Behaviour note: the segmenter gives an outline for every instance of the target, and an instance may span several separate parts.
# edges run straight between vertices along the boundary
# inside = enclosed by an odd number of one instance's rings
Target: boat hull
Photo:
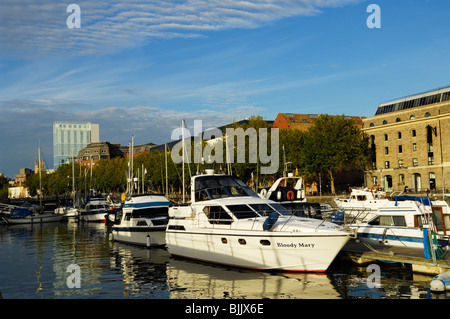
[[[387,227],[377,227],[373,226],[369,227],[358,226],[353,226],[349,228],[357,229],[357,238],[362,242],[372,246],[381,244],[389,246],[412,248],[419,248],[423,249],[424,247],[423,233],[421,229],[417,228],[393,227],[385,228]],[[444,247],[449,245],[448,240],[438,240],[439,245]]]
[[[165,237],[166,227],[165,226],[151,227],[129,227],[113,226],[112,231],[113,240],[116,241],[135,245],[146,246],[163,246],[167,243]]]
[[[197,231],[191,232],[173,231],[169,228],[166,233],[166,238],[169,254],[214,263],[243,268],[248,268],[260,270],[268,270],[298,272],[325,272],[338,253],[350,238],[346,234],[318,236],[314,234],[306,235],[297,235],[272,232],[255,232],[251,235],[237,232],[203,232]]]
[[[11,218],[5,219],[8,225],[9,224],[27,224],[42,223],[55,222],[59,222],[63,220],[64,216],[65,215],[50,214],[52,215],[38,214],[34,214],[36,215],[19,218]]]
[[[106,222],[106,216],[108,212],[106,211],[100,211],[96,212],[81,212],[80,216],[79,216],[82,221],[89,222]]]

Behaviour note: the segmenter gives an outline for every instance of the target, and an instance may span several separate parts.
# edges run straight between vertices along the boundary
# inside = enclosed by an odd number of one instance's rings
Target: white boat
[[[162,246],[166,244],[165,235],[168,219],[168,210],[170,203],[164,195],[158,194],[144,194],[140,195],[133,195],[126,199],[122,207],[122,215],[120,219],[120,223],[112,226],[112,234],[113,240],[132,244],[150,246]]]
[[[299,217],[309,217],[321,219],[322,218],[321,211],[321,205],[318,203],[310,203],[307,201],[303,187],[302,177],[293,176],[293,173],[289,173],[287,177],[278,178],[272,186],[267,189],[263,189],[259,192],[259,196],[264,199],[269,199],[277,202],[280,204],[290,212]]]
[[[335,198],[335,202],[339,210],[343,210],[348,216],[358,217],[358,218],[366,221],[376,216],[374,213],[380,208],[386,205],[389,205],[390,199],[386,197],[386,193],[380,190],[375,186],[370,189],[366,188],[362,189],[356,188],[352,188],[350,196],[345,198]]]
[[[88,222],[106,222],[106,216],[109,210],[109,205],[103,197],[90,197],[87,203],[84,208],[80,210],[80,220]]]
[[[375,210],[370,214],[374,215],[370,219],[361,221],[357,218],[348,227],[355,230],[357,234],[357,238],[362,242],[374,246],[385,245],[412,248],[424,248],[424,238],[423,227],[428,227],[436,233],[439,246],[444,247],[449,247],[449,238],[446,234],[450,234],[450,213],[448,205],[443,201],[432,201],[427,197],[396,196],[394,200]]]
[[[297,217],[290,213],[278,203],[267,199],[262,199],[239,179],[233,176],[216,174],[208,170],[206,175],[198,175],[191,178],[191,204],[169,207],[169,221],[166,233],[166,243],[169,251],[172,255],[214,263],[238,267],[262,270],[324,272],[350,238],[349,233],[341,230],[334,224],[316,219]]]
[[[40,212],[39,210],[35,210],[23,207],[16,207],[9,213],[4,220],[7,224],[32,224],[37,223],[58,222],[64,218],[64,214],[56,214],[52,212]]]

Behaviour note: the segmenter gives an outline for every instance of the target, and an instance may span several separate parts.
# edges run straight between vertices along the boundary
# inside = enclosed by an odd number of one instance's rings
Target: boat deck
[[[450,251],[445,251],[446,259],[433,261],[434,260],[424,258],[424,253],[423,249],[413,248],[407,248],[390,246],[381,244],[374,246],[365,245],[354,240],[350,240],[346,245],[341,252],[341,256],[345,258],[350,258],[353,262],[360,263],[368,263],[376,261],[385,261],[402,263],[411,265],[414,272],[430,274],[438,274],[450,270]]]

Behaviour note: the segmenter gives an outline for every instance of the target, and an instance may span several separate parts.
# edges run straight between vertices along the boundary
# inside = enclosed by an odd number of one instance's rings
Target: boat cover
[[[11,218],[23,218],[31,214],[32,213],[29,209],[25,208],[14,208],[11,212],[9,216]]]
[[[431,203],[431,199],[428,197],[410,196],[406,195],[403,195],[399,196],[395,196],[396,203],[398,201],[396,200],[403,201],[408,200],[417,201],[425,205],[429,206],[433,205]]]

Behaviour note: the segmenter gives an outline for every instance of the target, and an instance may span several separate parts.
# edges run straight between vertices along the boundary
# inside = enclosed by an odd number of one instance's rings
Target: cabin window
[[[259,215],[254,212],[249,206],[245,205],[227,205],[229,206],[225,206],[234,214],[235,217],[239,219],[252,218],[259,217]]]
[[[357,198],[358,201],[366,201],[367,199],[366,195],[358,195]]]
[[[233,221],[231,216],[220,206],[207,206],[205,207],[204,207],[203,211],[208,218],[209,223],[214,224],[221,224],[230,225]]]
[[[125,216],[124,220],[129,221],[131,218],[131,213],[126,213]]]
[[[246,240],[244,239],[238,239],[238,243],[242,245],[246,245]]]
[[[403,216],[392,216],[393,220],[394,226],[406,227],[407,226],[406,224],[405,217]]]
[[[271,244],[269,240],[260,240],[260,244],[264,246],[270,246]]]
[[[138,209],[134,209],[132,212],[132,216],[130,216],[134,218],[153,217],[167,217],[168,215],[168,206],[164,207],[154,207]]]
[[[406,227],[406,223],[405,218],[404,216],[377,216],[377,217],[369,222],[369,225],[382,226],[393,226]]]
[[[221,242],[224,244],[227,244],[228,242],[227,238],[221,238]]]
[[[138,221],[136,225],[137,226],[147,226],[147,225],[146,221],[141,221],[143,220],[139,221]]]

